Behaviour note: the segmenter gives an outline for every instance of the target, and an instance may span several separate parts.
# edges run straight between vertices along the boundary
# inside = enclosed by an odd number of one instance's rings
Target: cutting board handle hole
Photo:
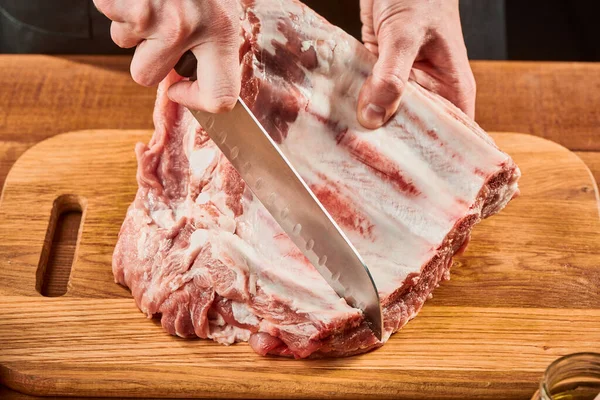
[[[85,213],[86,200],[78,195],[60,195],[54,202],[45,240],[36,275],[36,290],[45,297],[58,297],[63,295],[67,292],[72,266],[76,259],[77,249],[82,228],[83,217]]]

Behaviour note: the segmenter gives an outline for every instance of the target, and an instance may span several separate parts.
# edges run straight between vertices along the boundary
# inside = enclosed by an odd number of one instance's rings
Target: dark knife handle
[[[197,60],[191,50],[187,50],[183,55],[175,66],[174,68],[176,72],[180,75],[184,77],[190,78],[190,80],[197,80]]]

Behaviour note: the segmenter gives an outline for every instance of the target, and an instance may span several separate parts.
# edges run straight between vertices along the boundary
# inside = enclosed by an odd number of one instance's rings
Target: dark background
[[[600,0],[460,0],[461,17],[466,44],[471,59],[521,60],[588,61],[600,61]],[[304,0],[304,2],[355,37],[360,38],[360,24],[358,0]]]
[[[600,61],[600,0],[460,0],[462,24],[470,59],[582,61]],[[109,21],[95,9],[91,0],[0,0],[0,53],[57,53],[104,54],[129,52],[117,48],[110,40]],[[304,2],[331,21],[356,37],[360,38],[359,0],[304,0]]]

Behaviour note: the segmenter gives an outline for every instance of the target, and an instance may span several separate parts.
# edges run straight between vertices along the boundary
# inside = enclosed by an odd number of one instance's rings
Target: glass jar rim
[[[569,361],[591,361],[598,361],[600,367],[600,353],[592,352],[578,352],[559,357],[555,360],[546,368],[542,381],[540,385],[540,394],[543,394],[549,398],[551,398],[551,392],[548,380],[552,372],[559,367],[559,365]]]

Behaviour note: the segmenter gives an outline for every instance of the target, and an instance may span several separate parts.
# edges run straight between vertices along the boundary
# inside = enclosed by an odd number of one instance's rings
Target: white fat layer
[[[259,324],[258,318],[253,314],[253,310],[248,307],[245,303],[243,303],[232,301],[231,304],[233,316],[236,321],[242,324],[256,326]]]
[[[250,337],[251,333],[249,330],[237,327],[230,325],[223,325],[209,324],[209,333],[208,337],[218,342],[219,343],[229,345],[237,342],[248,341]]]
[[[196,200],[196,203],[201,205],[209,202],[211,198],[209,193],[205,193],[205,192],[199,194]]]
[[[208,239],[208,231],[204,229],[196,229],[192,234],[190,238],[190,247],[193,248],[200,248],[204,246]]]
[[[195,177],[201,177],[205,174],[207,169],[213,162],[215,158],[216,154],[216,149],[206,146],[192,151],[189,157],[189,163],[190,169],[192,173]]]
[[[306,40],[302,42],[301,47],[301,51],[304,52],[306,51],[312,46],[313,42],[311,41]]]
[[[142,230],[139,237],[137,241],[137,250],[138,258],[141,259],[145,259],[148,257],[147,250],[146,241],[148,236],[146,230]]]
[[[151,212],[151,216],[154,221],[159,227],[164,228],[170,228],[175,224],[174,211],[171,209],[160,209]]]
[[[172,208],[159,208],[151,211],[150,214],[151,219],[161,228],[171,229],[175,224],[175,223],[185,217],[189,210],[189,205],[184,201],[176,204],[172,204]]]

